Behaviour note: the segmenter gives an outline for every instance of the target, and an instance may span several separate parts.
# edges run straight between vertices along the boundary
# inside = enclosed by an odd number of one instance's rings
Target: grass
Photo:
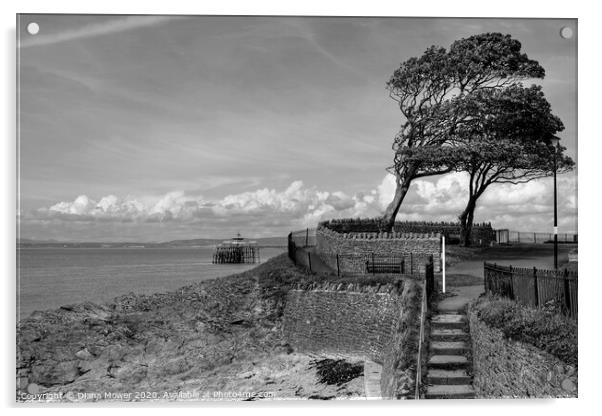
[[[501,330],[505,337],[530,344],[555,356],[568,364],[577,366],[578,341],[577,336],[577,322],[549,310],[529,308],[507,299],[487,296],[483,296],[474,302],[472,306],[480,320],[489,326]]]
[[[358,284],[364,286],[374,286],[382,284],[389,284],[397,286],[400,290],[403,286],[403,279],[395,275],[361,276],[329,276],[313,273],[304,268],[295,266],[286,253],[284,253],[271,259],[255,268],[240,274],[239,277],[250,276],[258,282],[262,298],[276,303],[278,314],[283,312],[285,304],[287,292],[295,287],[298,283],[319,283],[323,282],[353,284]]]

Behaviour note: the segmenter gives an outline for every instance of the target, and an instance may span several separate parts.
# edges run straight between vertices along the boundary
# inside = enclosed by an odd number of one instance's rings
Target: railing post
[[[538,307],[539,305],[538,284],[537,271],[536,267],[533,267],[533,273],[534,291],[534,295],[535,307]]]
[[[374,252],[372,252],[372,262],[373,276],[375,273],[375,268],[376,270],[375,263],[375,259]]]
[[[306,232],[305,247],[309,246],[308,245],[308,238],[309,228],[306,228]]]
[[[340,270],[339,259],[339,255],[337,252],[336,256],[337,272],[337,276],[340,276]]]
[[[311,256],[311,254],[308,250],[308,255],[309,269],[311,273],[312,271]]]
[[[570,286],[568,278],[568,269],[565,269],[563,274],[565,275],[563,276],[564,282],[564,287],[565,303],[567,310],[567,314],[570,315],[571,313],[571,301],[570,290]]]
[[[536,237],[536,233],[535,232],[533,234],[534,238],[534,242],[535,244],[537,240]]]
[[[410,274],[414,273],[413,272],[413,254],[411,251],[410,256]]]
[[[514,283],[513,274],[513,270],[511,265],[509,266],[510,276],[510,292],[508,297],[513,300],[515,299],[514,294],[514,288],[513,281]]]

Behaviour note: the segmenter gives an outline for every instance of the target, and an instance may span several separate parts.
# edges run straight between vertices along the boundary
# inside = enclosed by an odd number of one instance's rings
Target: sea
[[[58,308],[63,305],[90,301],[96,303],[110,302],[117,296],[128,293],[145,294],[168,292],[193,283],[242,272],[257,266],[257,264],[212,264],[213,247],[163,247],[161,248],[21,248],[17,250],[17,320],[29,316],[32,312]],[[285,248],[261,248],[260,252],[261,262],[285,252]]]

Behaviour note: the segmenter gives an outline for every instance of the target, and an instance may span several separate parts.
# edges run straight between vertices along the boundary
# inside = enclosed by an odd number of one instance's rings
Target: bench
[[[372,261],[368,260],[366,263],[366,269],[367,273],[373,274],[382,273],[404,273],[405,269],[405,265],[403,260],[395,261]]]

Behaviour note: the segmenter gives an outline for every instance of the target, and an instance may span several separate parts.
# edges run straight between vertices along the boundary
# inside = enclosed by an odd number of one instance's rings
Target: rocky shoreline
[[[282,292],[287,290],[285,282],[276,288],[271,282],[293,273],[285,256],[279,256],[267,263],[241,274],[196,283],[173,292],[150,295],[128,294],[117,298],[109,304],[80,303],[42,312],[36,312],[17,324],[17,401],[76,401],[123,400],[130,401],[164,399],[173,400],[200,399],[203,392],[239,387],[244,384],[233,382],[245,366],[271,368],[270,359],[283,361],[280,365],[293,367],[304,360],[298,357],[291,361],[292,349],[282,337]],[[255,381],[253,388],[269,385],[269,379]],[[225,368],[239,368],[227,377],[222,377]],[[266,372],[266,377],[274,373],[273,369]],[[289,394],[294,394],[291,385]]]

